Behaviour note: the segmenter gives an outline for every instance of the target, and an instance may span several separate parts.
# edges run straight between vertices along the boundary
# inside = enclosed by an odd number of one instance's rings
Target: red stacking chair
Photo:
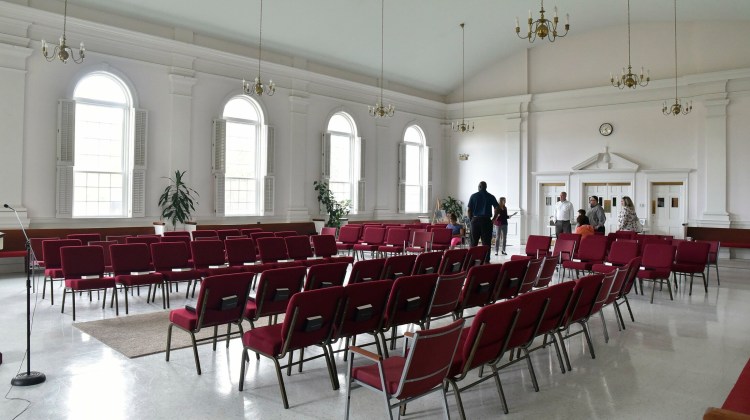
[[[240,234],[249,238],[250,238],[252,233],[261,232],[264,230],[261,228],[242,228],[244,229],[240,229]]]
[[[591,356],[595,359],[595,355],[587,321],[593,313],[603,286],[604,274],[593,274],[574,280],[575,284],[573,294],[573,300],[568,312],[565,316],[565,321],[562,326],[558,329],[557,333],[568,370],[572,370],[567,350],[564,344],[564,340],[579,334],[583,333],[586,339]],[[571,333],[570,326],[575,323],[581,324],[581,330]],[[609,274],[611,280],[613,275]]]
[[[354,262],[354,258],[350,256],[338,256],[338,250],[335,238],[330,235],[313,235],[311,239],[316,257],[320,257],[329,262],[347,262],[351,264]]]
[[[111,245],[116,244],[116,242],[112,241],[90,241],[87,245],[96,246],[101,246],[103,250],[104,261],[105,265],[105,273],[112,273],[112,269],[110,249]]]
[[[105,290],[101,309],[104,309],[106,302],[106,291],[111,287],[117,315],[119,315],[119,307],[117,298],[115,278],[104,276],[104,260],[103,251],[100,246],[65,246],[60,249],[61,264],[65,283],[61,312],[64,312],[65,300],[68,293],[72,294],[73,322],[76,317],[76,305],[75,292],[97,290]]]
[[[404,276],[411,275],[416,259],[416,255],[412,254],[406,254],[408,255],[403,255],[388,257],[385,261],[383,270],[380,276],[381,279],[389,279],[394,280],[399,277]]]
[[[672,289],[670,283],[671,272],[675,254],[675,249],[671,244],[663,243],[650,243],[645,245],[641,263],[642,269],[636,274],[641,283],[641,289],[643,290],[642,282],[645,280],[653,282],[651,301],[653,303],[654,294],[657,280],[663,288],[665,280],[667,285],[670,296],[670,300],[673,300]]]
[[[287,375],[291,375],[291,367],[298,364],[300,368],[303,362],[320,356],[300,360],[292,363],[292,354],[296,350],[316,345],[322,347],[325,361],[327,366],[333,390],[339,389],[338,379],[334,377],[331,356],[327,350],[332,338],[344,292],[342,287],[336,286],[323,289],[307,291],[295,294],[291,299],[286,309],[283,323],[266,326],[252,329],[242,335],[243,351],[239,387],[239,391],[243,390],[245,378],[245,366],[249,361],[248,350],[253,351],[258,355],[262,355],[271,359],[275,366],[284,408],[289,407],[281,369],[287,367]],[[290,357],[287,365],[281,366],[278,360],[283,360],[288,353]]]
[[[248,299],[244,314],[244,318],[248,319],[254,328],[254,322],[263,317],[268,316],[270,325],[271,318],[284,313],[291,298],[302,290],[306,272],[306,268],[302,266],[291,267],[268,269],[262,272],[258,281],[256,297]]]
[[[443,256],[443,252],[437,251],[435,252],[426,252],[418,254],[414,263],[414,267],[411,274],[413,275],[420,274],[425,274],[434,273],[438,271]]]
[[[529,354],[535,351],[547,347],[550,343],[554,345],[560,369],[562,373],[566,372],[561,353],[560,347],[563,343],[557,341],[556,332],[565,325],[569,309],[573,299],[574,282],[564,282],[547,288],[534,291],[530,294],[537,294],[540,298],[546,298],[548,302],[535,336],[543,336],[543,342],[538,346],[531,348],[532,341],[523,346],[525,351]],[[551,342],[547,340],[551,338]]]
[[[580,276],[580,271],[586,271],[590,272],[594,264],[601,264],[605,257],[607,236],[597,235],[590,235],[580,241],[581,243],[577,253],[577,259],[569,261],[563,262],[563,270],[575,270],[576,278]],[[563,272],[563,277],[566,275]]]
[[[424,327],[429,328],[431,321],[441,319],[448,316],[452,316],[453,320],[457,319],[456,315],[460,301],[460,296],[466,277],[466,272],[459,272],[461,273],[447,274],[439,276],[429,306],[427,320]]]
[[[194,240],[198,240],[198,238],[204,238],[219,239],[218,234],[216,230],[196,230],[192,232],[192,239]]]
[[[548,256],[550,257],[545,257],[540,269],[534,288],[544,288],[549,286],[552,280],[557,264],[558,260],[552,256]]]
[[[500,277],[501,264],[484,264],[486,265],[472,267],[468,270],[464,284],[459,297],[459,303],[455,312],[457,317],[464,317],[464,310],[476,307],[481,307],[492,303]]]
[[[121,285],[124,289],[126,313],[129,314],[128,288],[148,285],[147,304],[151,298],[151,287],[154,286],[154,297],[155,299],[156,285],[163,286],[164,283],[162,274],[153,272],[151,266],[151,259],[148,245],[135,243],[136,244],[114,244],[110,248],[112,267],[116,283]],[[163,309],[166,309],[165,287],[162,287],[162,293]]]
[[[445,414],[449,417],[447,401],[445,394],[446,378],[453,361],[464,323],[462,319],[442,327],[409,334],[413,341],[413,345],[404,347],[404,355],[384,359],[379,356],[355,346],[348,348],[351,356],[347,368],[347,381],[345,419],[349,419],[349,408],[352,383],[357,383],[382,394],[386,402],[388,418],[392,418],[392,409],[398,407],[403,410],[408,402],[436,391],[442,392]],[[354,353],[364,357],[375,363],[365,366],[353,367]],[[391,399],[397,399],[395,403],[391,404]]]
[[[321,258],[315,258],[313,254],[312,248],[309,237],[304,235],[297,235],[291,236],[284,237],[285,245],[287,250],[287,254],[289,258],[302,263],[306,266],[310,266],[327,262],[326,260]]]
[[[620,294],[624,284],[632,267],[628,265],[616,268],[613,282],[612,283],[608,294],[605,299],[599,312],[602,321],[605,340],[608,344],[609,338],[608,331],[606,325],[606,321],[604,315],[604,306],[613,305],[618,326],[618,330],[622,330],[621,314],[619,314],[618,306],[614,304]]]
[[[435,251],[440,250],[446,250],[450,249],[451,245],[452,233],[452,229],[441,227],[432,229],[432,240],[430,244],[430,249]]]
[[[637,236],[637,232],[633,231],[619,230],[613,233],[618,240],[624,239],[627,240],[635,240]]]
[[[331,235],[335,237],[337,233],[337,228],[335,227],[323,227],[321,230],[320,234],[323,235]]]
[[[272,263],[276,266],[280,267],[291,266],[299,266],[304,264],[297,261],[285,261],[289,259],[284,238],[270,237],[264,237],[256,239],[256,247],[259,253],[260,259],[263,264]]]
[[[328,263],[315,265],[309,268],[305,285],[303,290],[313,290],[335,286],[343,286],[345,281],[349,263],[345,262],[339,262],[335,263]]]
[[[460,393],[487,380],[494,378],[504,413],[508,413],[505,396],[495,366],[507,349],[507,343],[511,336],[521,310],[518,300],[510,300],[483,307],[477,313],[470,327],[465,328],[461,335],[457,351],[447,379],[453,388],[461,420],[466,418]],[[460,388],[458,386],[458,382],[466,379],[470,371],[485,366],[493,367],[493,374],[484,376],[473,382]],[[469,272],[476,269],[480,269],[483,267],[473,267]]]
[[[80,240],[82,245],[89,245],[89,242],[94,241],[101,241],[101,235],[98,233],[78,233],[76,234],[69,234],[65,237],[68,239],[76,239]]]
[[[689,296],[692,296],[693,280],[696,274],[702,276],[705,293],[708,293],[708,287],[707,279],[704,273],[708,262],[710,249],[710,244],[705,242],[693,242],[683,241],[678,244],[676,250],[675,260],[672,266],[672,274],[676,285],[676,275],[680,274],[685,276],[690,275],[690,285]]]
[[[393,255],[403,253],[409,239],[410,232],[408,229],[396,228],[392,228],[387,231],[384,245],[379,246],[377,249],[378,255],[387,257],[389,253]]]
[[[226,260],[224,246],[223,242],[219,240],[204,240],[200,241],[194,241],[190,243],[193,256],[193,264],[196,271],[198,271],[203,278],[212,276],[242,272],[244,268],[229,265]]]
[[[153,264],[155,270],[163,275],[165,283],[164,287],[167,287],[174,282],[176,287],[180,282],[187,282],[186,298],[189,296],[191,283],[200,281],[202,275],[193,268],[189,260],[189,256],[187,246],[181,242],[166,242],[164,243],[152,243],[150,246]],[[170,297],[167,293],[167,307],[170,307]]]
[[[361,260],[354,263],[349,278],[348,284],[353,284],[375,280],[381,280],[381,275],[383,272],[383,268],[385,264],[385,259],[372,259],[370,260]]]
[[[241,233],[239,229],[235,229],[231,228],[229,229],[220,229],[216,230],[216,232],[220,240],[223,241],[227,239],[229,237],[237,237],[241,236]]]
[[[629,264],[629,269],[625,280],[615,302],[615,307],[620,320],[621,325],[625,330],[625,325],[620,308],[619,307],[624,303],[628,309],[632,322],[635,322],[632,310],[627,297],[635,283],[641,264],[641,257],[635,257]]]
[[[119,244],[126,244],[126,238],[130,237],[128,236],[130,235],[108,235],[104,238],[108,241],[114,241],[118,243]]]
[[[176,242],[185,244],[186,248],[188,251],[188,256],[191,263],[193,258],[191,245],[191,241],[189,237],[181,236],[168,236],[160,238],[160,242]],[[199,238],[202,240],[216,240],[216,238]],[[223,242],[222,245],[223,247]]]
[[[552,238],[548,236],[538,235],[529,235],[526,243],[525,250],[525,255],[531,257],[535,258],[539,258],[548,255],[550,247]]]
[[[230,238],[224,241],[224,246],[226,253],[227,264],[232,267],[244,267],[254,265],[256,261],[256,254],[255,245],[252,239],[246,238]]]
[[[535,285],[542,266],[545,258],[544,257],[540,258],[535,258],[528,260],[528,264],[524,274],[523,278],[519,287],[518,294],[523,294],[528,292],[532,290]]]
[[[149,246],[154,243],[158,243],[161,241],[162,237],[154,235],[148,236],[130,236],[125,238],[125,243],[127,244],[136,243],[140,243],[145,244]]]
[[[336,340],[342,339],[346,341],[346,348],[349,344],[349,339],[353,340],[351,345],[356,345],[356,337],[361,334],[371,334],[375,339],[372,344],[376,345],[378,354],[382,355],[381,345],[377,335],[383,325],[386,306],[393,282],[385,280],[377,280],[367,282],[348,285],[344,287],[344,304],[334,336]],[[329,343],[329,352],[332,356],[335,353]],[[335,372],[335,362],[333,366]],[[345,352],[345,361],[347,356]]]
[[[568,233],[560,233],[555,241],[564,240],[570,240],[574,241],[574,246],[575,252],[569,258],[577,258],[577,252],[580,245],[580,242],[582,238],[582,234]]]
[[[371,258],[375,258],[375,253],[380,246],[384,244],[385,236],[385,228],[373,227],[366,227],[361,241],[352,247],[356,257],[357,251],[361,255],[361,259],[364,259],[364,254],[366,251],[371,253]]]
[[[177,236],[186,237],[190,238],[190,232],[186,231],[165,231],[162,236],[165,237]]]
[[[226,338],[226,345],[228,349],[232,324],[237,325],[241,336],[243,332],[241,321],[253,277],[253,273],[236,273],[208,277],[202,282],[195,308],[189,306],[171,311],[169,315],[170,323],[168,330],[166,353],[166,362],[170,359],[172,328],[176,327],[190,334],[197,374],[201,376],[201,370],[197,347],[198,342],[213,340],[213,351],[215,351],[218,337]],[[214,327],[214,336],[196,340],[195,334],[205,327]],[[218,334],[218,326],[227,325],[227,334]]]
[[[632,240],[619,240],[612,243],[606,260],[604,263],[594,264],[591,269],[594,272],[606,274],[626,265],[634,258],[638,257],[638,245],[636,241]]]
[[[275,237],[284,238],[292,236],[299,236],[299,233],[296,231],[278,231],[273,233]]]
[[[360,226],[351,225],[347,225],[340,228],[337,240],[337,249],[340,251],[347,251],[348,254],[353,254],[353,249],[354,245],[358,243],[360,235],[361,230]]]
[[[30,245],[34,258],[33,260],[30,260],[30,267],[35,268],[44,268],[45,266],[43,245],[43,241],[48,240],[58,240],[58,237],[47,237],[45,238],[29,238]]]
[[[504,262],[500,268],[498,284],[495,290],[495,294],[492,300],[495,301],[509,299],[516,297],[520,288],[522,280],[525,275],[526,270],[528,266],[529,257],[524,257],[521,259],[512,259]]]
[[[438,274],[457,273],[462,271],[464,263],[468,254],[468,248],[458,248],[456,249],[449,249],[443,253],[443,257],[438,270]]]
[[[710,267],[713,266],[715,267],[717,279],[717,285],[720,285],[719,271],[718,262],[718,256],[720,248],[720,241],[696,241],[699,242],[705,242],[710,244],[706,273],[706,281],[707,283],[710,277]]]
[[[416,253],[420,253],[432,250],[431,249],[431,245],[433,237],[433,233],[425,231],[413,231],[410,244],[405,248],[405,252]]]
[[[571,261],[575,253],[576,247],[576,241],[567,239],[560,239],[558,238],[555,242],[551,257],[555,259],[557,263],[558,277],[561,282],[562,278],[563,270],[562,266],[565,261]]]
[[[484,264],[485,262],[489,260],[490,247],[487,245],[480,245],[469,248],[465,259],[462,267],[462,271],[467,271],[470,267]]]
[[[414,276],[406,276],[396,279],[391,290],[386,310],[386,319],[380,334],[385,349],[386,342],[384,332],[391,329],[391,349],[395,348],[397,326],[416,324],[423,328],[429,313],[429,305],[439,276],[434,273]]]
[[[43,254],[45,259],[45,274],[43,288],[43,299],[45,298],[47,283],[50,283],[50,299],[51,305],[54,305],[54,292],[53,281],[63,281],[64,277],[61,263],[60,248],[70,246],[81,246],[81,241],[77,239],[56,239],[52,240],[43,240],[42,243]]]

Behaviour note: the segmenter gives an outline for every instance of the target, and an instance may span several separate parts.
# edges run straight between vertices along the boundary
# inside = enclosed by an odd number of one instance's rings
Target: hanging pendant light
[[[674,0],[674,42],[675,64],[675,102],[669,107],[665,101],[662,110],[664,115],[671,116],[688,115],[692,110],[692,101],[685,101],[685,103],[681,102],[677,95],[677,15],[676,0]]]
[[[66,40],[67,10],[67,0],[65,0],[64,7],[64,18],[63,33],[59,40],[59,45],[55,45],[53,49],[50,49],[50,45],[43,39],[41,40],[42,46],[42,53],[45,59],[49,62],[53,62],[56,58],[66,64],[69,59],[78,64],[82,63],[85,58],[85,49],[83,41],[80,44],[78,58],[72,48],[67,45]]]
[[[262,35],[263,13],[263,0],[260,0],[260,14],[259,37],[258,73],[258,74],[253,83],[251,83],[243,79],[242,83],[244,93],[248,95],[254,95],[261,96],[264,94],[271,97],[275,92],[275,84],[271,79],[266,87],[262,82],[261,75],[262,49]]]
[[[624,67],[619,78],[615,79],[612,73],[610,73],[610,81],[613,86],[620,89],[629,88],[634,89],[639,86],[643,87],[647,86],[650,80],[650,72],[647,72],[644,78],[644,70],[641,66],[641,71],[639,75],[633,73],[631,63],[631,35],[630,12],[630,0],[627,0],[627,14],[628,36],[628,60],[627,73]]]
[[[460,122],[453,122],[451,125],[454,132],[462,133],[474,131],[474,122],[467,122],[465,119],[465,32],[464,28],[465,24],[461,22],[460,26],[462,31],[462,82],[461,86],[462,92],[462,117]]]
[[[545,18],[545,10],[543,4],[543,0],[541,0],[540,18],[535,21],[533,20],[531,10],[529,10],[528,25],[528,30],[525,36],[520,36],[520,25],[518,17],[516,17],[515,26],[515,31],[520,39],[528,39],[529,43],[533,42],[538,38],[544,39],[547,38],[550,42],[554,42],[558,37],[561,38],[567,35],[570,27],[569,22],[569,15],[566,13],[566,22],[564,26],[565,32],[563,33],[558,33],[557,28],[559,22],[557,8],[555,5],[553,19],[551,20]]]
[[[369,106],[369,115],[377,118],[392,117],[395,112],[395,108],[391,103],[387,106],[384,105],[383,95],[384,73],[383,71],[384,67],[384,0],[381,0],[381,64],[380,87],[380,97],[378,102],[377,100],[375,106]]]

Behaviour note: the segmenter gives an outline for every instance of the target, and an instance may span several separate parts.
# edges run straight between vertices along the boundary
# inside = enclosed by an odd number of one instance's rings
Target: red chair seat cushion
[[[353,249],[356,251],[370,251],[372,252],[377,251],[380,245],[370,245],[356,244],[358,245],[354,245]]]
[[[161,273],[167,281],[185,281],[192,280],[200,278],[200,274],[196,271],[192,270],[186,271],[159,271],[160,275]]]
[[[385,381],[389,394],[394,394],[398,389],[399,382],[401,378],[405,364],[406,359],[399,356],[394,356],[383,360],[383,368],[385,375]],[[365,365],[367,366],[355,367],[352,371],[353,378],[378,390],[382,390],[380,374],[377,364]]]
[[[116,282],[122,284],[129,286],[133,286],[153,284],[157,284],[162,282],[163,278],[161,274],[157,273],[149,273],[151,274],[135,275],[117,275],[115,278]]]
[[[243,346],[267,355],[276,355],[280,354],[282,345],[282,323],[256,328],[244,333],[242,338]]]
[[[403,246],[391,245],[387,246],[381,246],[377,248],[378,252],[397,253],[401,253],[403,250]]]
[[[706,267],[703,265],[698,265],[686,263],[674,263],[671,270],[680,273],[702,273]]]
[[[60,279],[64,277],[64,276],[63,272],[61,268],[49,268],[45,269],[45,277],[51,278],[54,279]]]
[[[239,267],[221,267],[219,268],[200,268],[196,270],[203,278],[216,275],[233,274],[238,273],[244,271]]]
[[[198,313],[195,313],[183,308],[179,308],[171,311],[169,316],[170,322],[186,330],[192,331],[196,329],[198,322]]]
[[[111,277],[101,277],[103,278],[89,279],[65,279],[65,286],[73,290],[87,290],[109,288],[115,286],[115,279]]]
[[[607,274],[608,274],[614,271],[620,267],[602,264],[595,264],[591,267],[591,271],[598,273]]]
[[[354,245],[352,244],[337,243],[336,246],[337,250],[349,250],[353,249]]]

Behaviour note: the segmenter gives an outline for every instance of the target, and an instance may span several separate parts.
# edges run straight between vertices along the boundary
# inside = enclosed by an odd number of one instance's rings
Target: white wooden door
[[[542,232],[549,233],[549,222],[550,220],[554,221],[555,209],[561,192],[566,191],[566,185],[563,183],[546,183],[540,185],[540,217],[542,225]]]
[[[605,225],[606,233],[615,232],[618,227],[618,215],[621,207],[621,201],[623,196],[628,196],[632,198],[632,185],[629,183],[588,183],[584,185],[585,197],[581,198],[583,209],[588,210],[589,206],[588,197],[594,195],[598,196],[600,205],[602,205],[605,212],[606,221]]]
[[[677,238],[683,238],[683,229],[682,225],[684,216],[683,207],[686,203],[684,197],[684,185],[680,182],[672,183],[652,183],[651,188],[651,195],[649,229],[649,233],[654,234],[671,235]]]

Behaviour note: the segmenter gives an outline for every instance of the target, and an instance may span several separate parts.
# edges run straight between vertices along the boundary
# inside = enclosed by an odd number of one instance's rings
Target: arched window
[[[109,72],[97,71],[88,74],[79,80],[75,87],[72,101],[64,100],[60,102],[60,114],[58,146],[58,182],[57,217],[125,217],[144,216],[146,148],[146,111],[134,110],[132,93],[123,80]]]
[[[272,158],[272,143],[267,142],[268,134],[261,107],[255,100],[244,95],[234,97],[228,101],[223,110],[222,119],[215,121],[214,140],[214,173],[216,180],[216,211],[218,215],[235,216],[255,216],[270,213],[273,209],[263,204],[268,193],[273,194],[272,186],[268,182],[268,158]]]
[[[430,151],[426,144],[426,139],[423,131],[418,125],[411,125],[405,130],[403,142],[399,144],[399,211],[403,213],[422,213],[427,211],[431,193],[431,182]]]
[[[353,212],[364,211],[364,141],[357,136],[357,127],[351,116],[344,112],[337,112],[329,120],[323,140],[323,181],[328,183],[337,200],[350,200],[353,206]]]

